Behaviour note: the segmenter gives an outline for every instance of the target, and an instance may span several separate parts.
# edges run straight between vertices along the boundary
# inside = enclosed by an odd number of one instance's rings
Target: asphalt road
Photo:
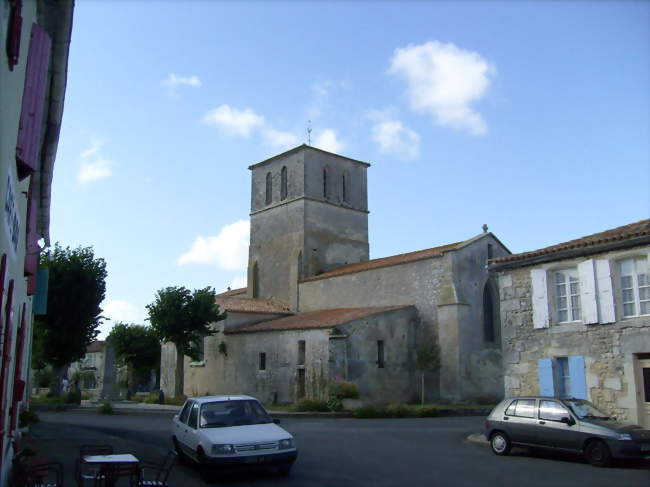
[[[374,420],[336,419],[283,419],[281,425],[295,436],[300,454],[289,477],[285,478],[269,474],[241,475],[218,477],[215,483],[235,487],[277,485],[313,487],[466,486],[531,486],[650,487],[650,464],[621,464],[605,469],[591,467],[579,457],[555,454],[531,455],[526,449],[516,450],[508,457],[496,457],[487,447],[466,441],[467,434],[482,430],[483,417],[463,418],[390,419]],[[41,422],[33,427],[34,437],[47,453],[68,457],[73,456],[80,443],[108,442],[114,444],[117,452],[130,452],[145,460],[159,459],[172,445],[170,439],[171,414],[137,414],[106,416],[82,412],[41,413]],[[177,465],[172,473],[171,484],[182,487],[208,485],[200,479],[196,469],[186,465]],[[64,463],[73,464],[74,459],[66,458]]]

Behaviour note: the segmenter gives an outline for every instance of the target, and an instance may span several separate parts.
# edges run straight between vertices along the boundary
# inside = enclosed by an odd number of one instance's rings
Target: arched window
[[[484,341],[489,342],[495,342],[495,323],[493,298],[489,283],[486,283],[483,295],[483,329]]]
[[[323,196],[326,200],[328,196],[328,168],[323,169]]]
[[[281,172],[281,200],[283,200],[287,198],[287,194],[288,190],[287,185],[287,170],[286,166],[283,166]]]
[[[298,255],[298,263],[297,261],[298,267],[298,278],[299,280],[303,279],[303,261],[302,257],[303,257],[302,251],[300,251]]]
[[[267,205],[271,203],[272,199],[272,177],[271,172],[267,172],[266,177],[266,198],[265,200]]]
[[[342,176],[342,198],[344,202],[348,202],[348,179],[347,172],[344,172]]]
[[[252,297],[254,298],[258,298],[259,296],[259,272],[257,260],[253,262],[252,275]]]

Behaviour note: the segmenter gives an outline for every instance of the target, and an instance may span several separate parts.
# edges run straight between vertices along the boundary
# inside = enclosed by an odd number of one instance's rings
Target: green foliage
[[[49,368],[46,368],[39,370],[35,373],[38,386],[40,388],[50,387],[54,379],[53,371]]]
[[[159,390],[154,390],[156,391],[152,391],[144,398],[143,402],[147,404],[157,404],[159,399]]]
[[[41,256],[40,267],[49,269],[49,278],[47,312],[45,316],[36,317],[34,324],[33,361],[36,369],[42,369],[46,363],[56,368],[65,366],[84,357],[88,345],[96,338],[102,318],[100,304],[105,298],[106,262],[101,258],[95,258],[92,247],[64,248],[57,243],[53,251]]]
[[[30,401],[34,404],[51,405],[63,405],[67,403],[67,395],[61,395],[59,396],[32,396]]]
[[[167,398],[166,396],[165,400],[165,404],[172,405],[182,406],[185,402],[187,400],[187,396],[183,395],[178,395],[180,396],[174,396]]]
[[[358,388],[356,384],[352,382],[340,380],[328,383],[328,396],[336,398],[340,400],[348,398],[353,399],[359,399],[359,393]]]
[[[438,344],[434,342],[425,342],[417,349],[416,368],[422,371],[436,371],[440,366],[440,348]]]
[[[169,341],[174,343],[183,355],[187,355],[193,360],[199,360],[201,350],[196,344],[206,336],[212,335],[217,332],[211,328],[209,324],[225,319],[226,313],[221,311],[215,301],[217,293],[210,287],[191,291],[182,286],[164,288],[157,292],[154,302],[147,306],[150,322],[153,330],[160,341],[165,342]]]
[[[19,427],[23,428],[29,425],[29,424],[33,424],[38,423],[40,419],[37,413],[33,411],[28,409],[29,410],[24,410],[19,413]]]
[[[115,410],[114,409],[109,401],[105,401],[97,410],[98,414],[107,415],[111,415],[115,414]]]
[[[119,363],[127,366],[131,377],[130,384],[131,388],[135,387],[136,385],[149,380],[150,370],[159,368],[160,358],[160,343],[157,335],[151,327],[140,325],[119,322],[114,325],[107,339],[114,347],[116,357]]]
[[[329,412],[330,410],[329,406],[327,401],[320,400],[306,399],[301,399],[291,408],[294,410],[300,412]]]
[[[330,396],[327,400],[326,402],[328,407],[330,411],[335,412],[342,411],[343,407],[342,402],[340,398],[334,396]]]
[[[415,416],[418,417],[436,417],[439,415],[439,411],[437,407],[428,405],[427,406],[423,406],[416,408],[415,409]]]

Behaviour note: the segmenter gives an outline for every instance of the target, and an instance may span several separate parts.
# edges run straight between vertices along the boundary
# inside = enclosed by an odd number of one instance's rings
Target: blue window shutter
[[[545,396],[554,396],[553,371],[553,366],[552,359],[548,358],[543,358],[538,360],[538,372],[540,395]]]
[[[587,392],[584,357],[582,356],[570,356],[568,358],[571,394],[572,397],[588,400]]]
[[[47,315],[47,309],[48,286],[49,282],[49,269],[45,268],[46,269],[39,269],[37,274],[36,287],[36,293],[34,296],[32,309],[34,315]]]

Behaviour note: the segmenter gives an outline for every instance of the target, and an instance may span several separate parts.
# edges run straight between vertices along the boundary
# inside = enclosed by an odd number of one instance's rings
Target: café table
[[[91,465],[98,465],[100,468],[100,475],[107,475],[108,485],[115,485],[115,481],[117,477],[122,471],[126,471],[125,474],[130,476],[137,475],[137,467],[139,464],[139,459],[131,454],[110,454],[106,455],[88,455],[83,457],[84,462]],[[115,477],[112,473],[116,473]],[[133,467],[131,469],[127,467]]]

